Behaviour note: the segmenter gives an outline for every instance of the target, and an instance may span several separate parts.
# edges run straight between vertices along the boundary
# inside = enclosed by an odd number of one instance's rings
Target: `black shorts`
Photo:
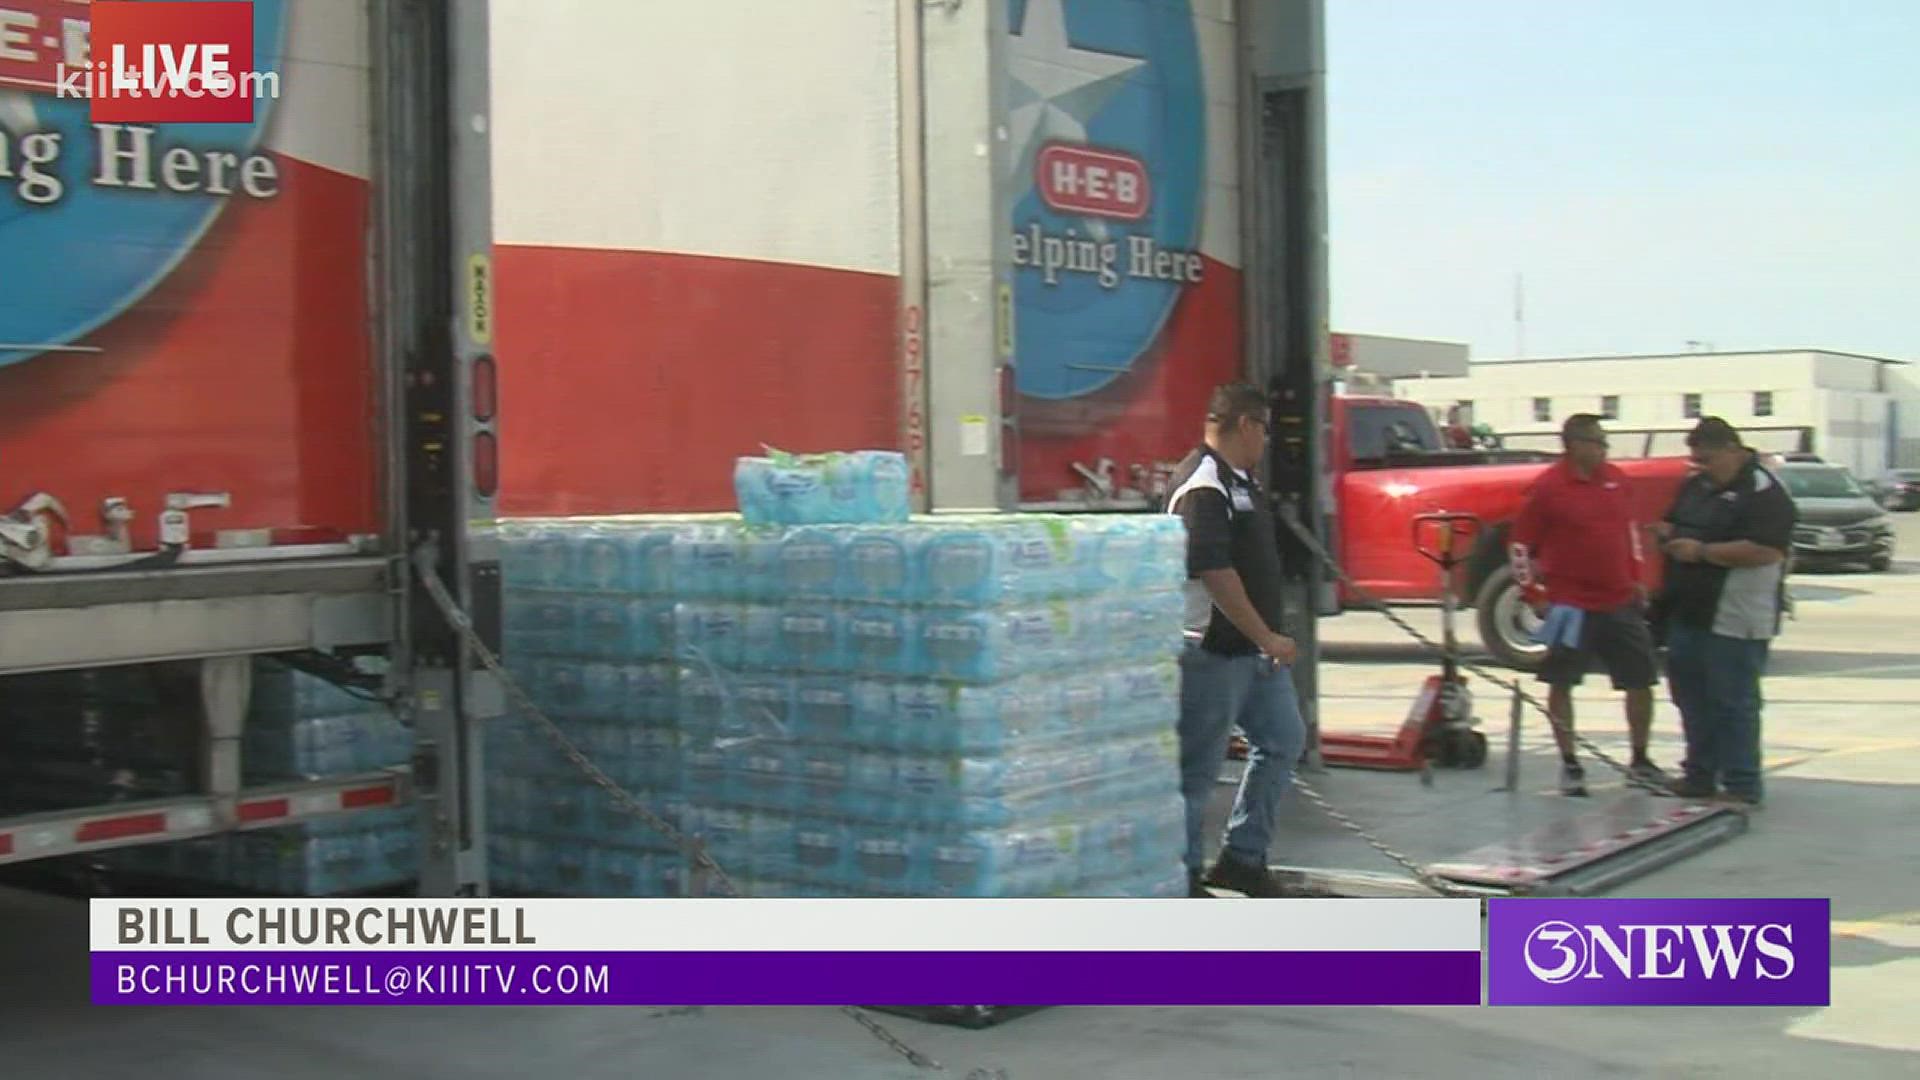
[[[1654,646],[1645,611],[1638,603],[1630,603],[1614,611],[1587,611],[1582,619],[1579,647],[1557,645],[1551,649],[1537,676],[1539,681],[1556,686],[1578,686],[1596,658],[1603,663],[1615,690],[1649,689],[1659,681]]]

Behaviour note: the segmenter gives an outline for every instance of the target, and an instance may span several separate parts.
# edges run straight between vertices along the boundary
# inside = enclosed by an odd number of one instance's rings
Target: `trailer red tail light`
[[[473,363],[471,395],[473,418],[481,422],[491,422],[495,416],[497,405],[496,365],[491,355],[483,355],[476,358]]]
[[[473,480],[476,491],[481,497],[492,498],[498,487],[498,462],[496,437],[490,432],[482,432],[475,436],[473,444]]]

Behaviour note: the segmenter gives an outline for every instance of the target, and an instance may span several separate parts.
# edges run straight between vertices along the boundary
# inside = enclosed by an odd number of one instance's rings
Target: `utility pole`
[[[1515,344],[1515,359],[1524,359],[1526,354],[1525,341],[1524,287],[1524,275],[1516,272],[1514,300]]]

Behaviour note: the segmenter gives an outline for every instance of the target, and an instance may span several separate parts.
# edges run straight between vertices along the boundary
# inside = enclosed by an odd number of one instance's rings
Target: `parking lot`
[[[1834,915],[1832,1008],[1804,1010],[1646,1009],[1053,1009],[980,1033],[886,1018],[893,1032],[946,1065],[949,1075],[1064,1078],[1433,1076],[1437,1077],[1913,1075],[1920,1061],[1911,1003],[1920,995],[1920,803],[1920,639],[1912,630],[1920,602],[1920,514],[1897,514],[1901,557],[1890,572],[1801,574],[1791,581],[1798,612],[1774,650],[1765,721],[1770,803],[1746,835],[1618,889],[1616,895],[1831,897]],[[901,1077],[927,1075],[834,1010],[439,1009],[97,1010],[86,1005],[85,929],[77,904],[14,894],[0,910],[0,951],[12,976],[0,982],[0,1047],[10,1075],[255,1077],[444,1076],[473,1080],[552,1073],[580,1078],[650,1075]],[[1380,617],[1351,615],[1327,622],[1324,712],[1328,728],[1390,730],[1433,663]],[[1414,778],[1337,771],[1314,778],[1329,797],[1357,816],[1424,797]],[[1491,705],[1494,753],[1485,770],[1437,778],[1434,807],[1467,797],[1496,801],[1505,711]],[[1580,728],[1624,754],[1623,729],[1614,695],[1591,681],[1578,697]],[[1544,729],[1525,727],[1524,785],[1551,787],[1553,760]],[[1677,715],[1663,699],[1657,719],[1656,760],[1671,768],[1681,756]],[[1394,870],[1357,839],[1349,848],[1355,869]],[[1303,828],[1327,829],[1298,804],[1287,812]],[[1377,824],[1393,840],[1391,817]]]

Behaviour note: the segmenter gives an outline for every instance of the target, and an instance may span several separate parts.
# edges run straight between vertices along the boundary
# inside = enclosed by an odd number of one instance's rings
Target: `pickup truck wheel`
[[[1509,568],[1501,565],[1484,582],[1475,601],[1476,619],[1483,645],[1496,660],[1510,667],[1527,671],[1536,670],[1544,661],[1547,650],[1531,637],[1541,620],[1526,604]]]

